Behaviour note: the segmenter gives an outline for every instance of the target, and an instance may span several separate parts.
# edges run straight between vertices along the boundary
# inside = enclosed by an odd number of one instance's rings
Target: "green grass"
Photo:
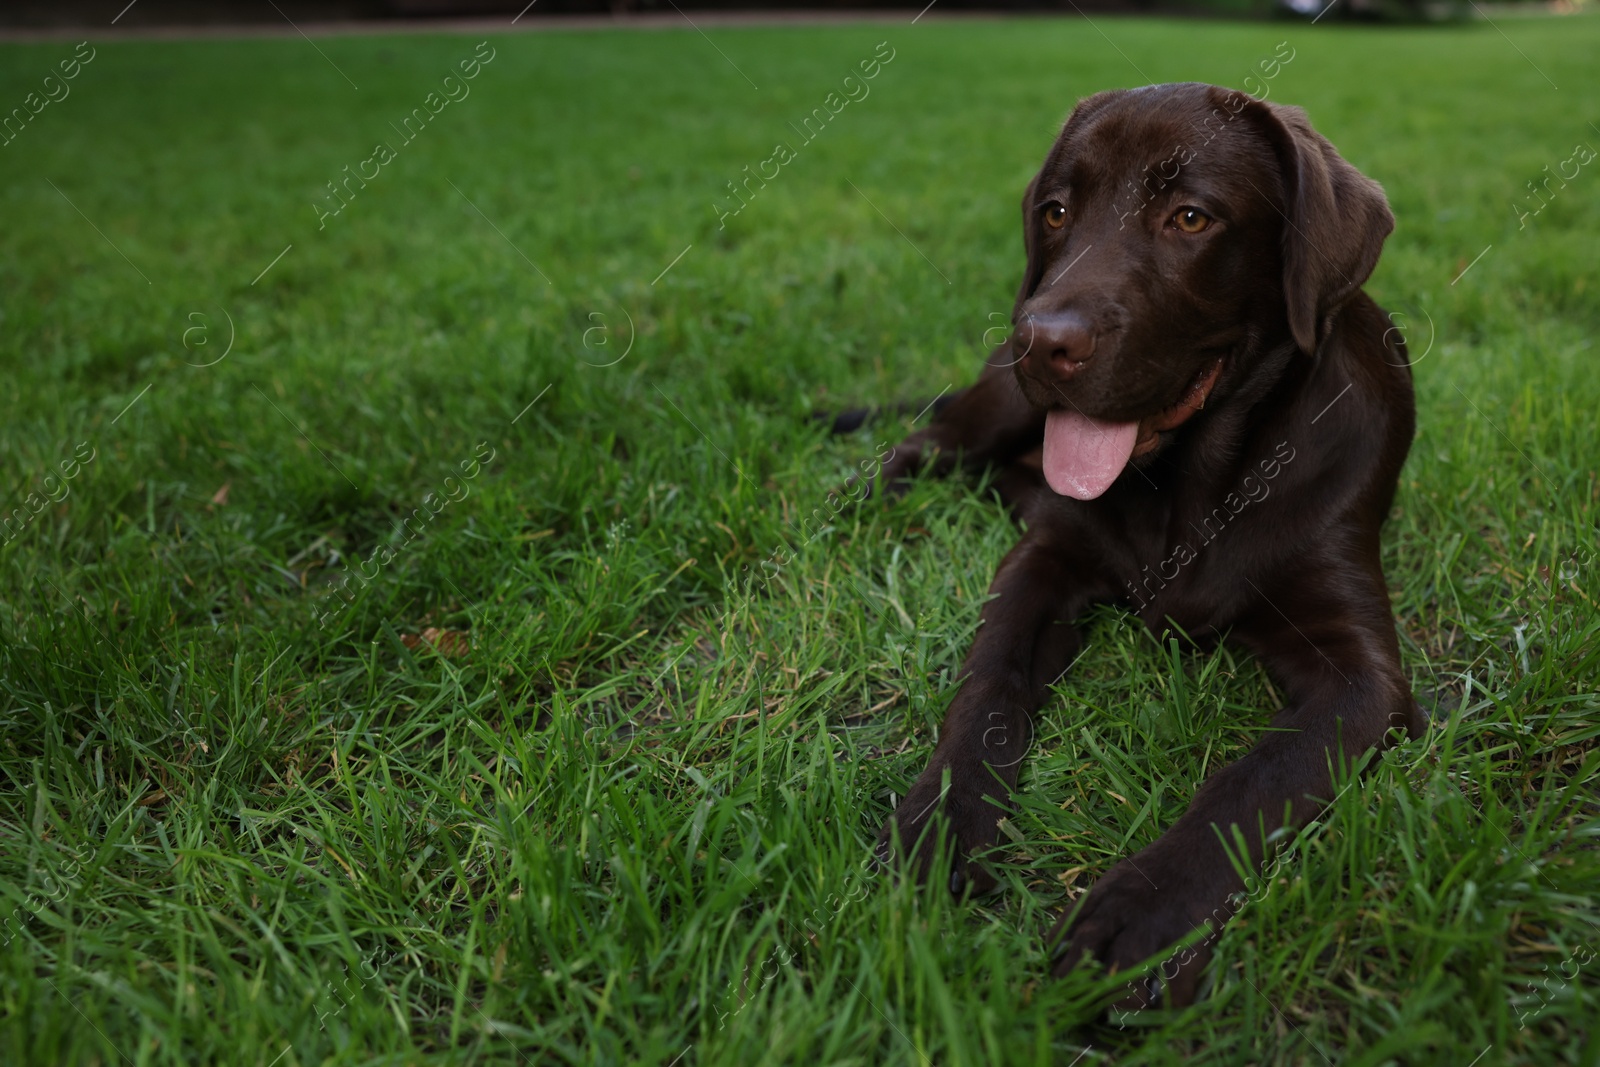
[[[776,31],[566,32],[497,37],[494,62],[319,233],[312,203],[427,95],[479,38],[369,36],[274,40],[110,43],[0,156],[0,356],[7,376],[0,447],[8,514],[34,493],[69,491],[0,548],[0,1059],[13,1063],[297,1065],[323,1063],[970,1064],[1096,1062],[1549,1064],[1600,1061],[1597,659],[1600,168],[1588,166],[1520,231],[1512,204],[1581,142],[1600,147],[1600,20],[1582,17],[1434,30],[1097,20],[924,22]],[[1406,663],[1437,728],[1375,761],[1228,928],[1197,1007],[1099,1022],[1103,979],[1049,980],[1040,935],[1100,871],[1171,824],[1199,782],[1257,737],[1277,697],[1252,659],[1166,649],[1109,608],[1091,620],[1089,648],[1048,707],[1024,772],[1001,895],[974,903],[879,880],[860,867],[874,832],[924,761],[994,565],[1016,535],[1000,508],[971,484],[925,483],[893,505],[845,509],[809,544],[793,531],[898,425],[830,441],[807,415],[861,400],[918,400],[971,379],[1021,269],[1016,201],[1073,100],[1101,88],[1187,78],[1237,85],[1287,37],[1296,55],[1271,84],[1387,189],[1400,224],[1368,290],[1410,319],[1421,423],[1384,545]],[[897,51],[870,87],[721,231],[712,206],[884,39]],[[20,105],[71,46],[0,46],[0,105]],[[428,495],[464,488],[433,520],[396,531]],[[42,482],[82,442],[95,453],[69,483]],[[775,552],[789,556],[775,582],[739,591]],[[370,581],[333,594],[334,579],[366,561]]]

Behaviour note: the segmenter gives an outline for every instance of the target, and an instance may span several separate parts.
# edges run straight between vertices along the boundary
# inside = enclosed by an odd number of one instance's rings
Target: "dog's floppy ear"
[[[1384,240],[1394,228],[1394,219],[1380,185],[1346,162],[1327,139],[1314,130],[1300,107],[1256,102],[1252,109],[1278,155],[1286,200],[1283,239],[1283,287],[1290,329],[1299,348],[1314,356],[1330,316],[1359,290],[1375,268]]]

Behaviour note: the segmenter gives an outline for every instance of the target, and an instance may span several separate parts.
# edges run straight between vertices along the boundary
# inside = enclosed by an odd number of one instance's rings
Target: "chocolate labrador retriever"
[[[1000,567],[931,760],[882,830],[878,856],[927,874],[938,839],[952,850],[951,889],[994,885],[975,858],[992,847],[1030,737],[1030,718],[1082,644],[1073,622],[1096,602],[1124,603],[1157,633],[1174,625],[1199,640],[1228,636],[1258,654],[1286,701],[1252,751],[1209,778],[1184,814],[1153,843],[1111,867],[1055,929],[1058,975],[1091,959],[1125,971],[1204,927],[1212,933],[1162,966],[1165,989],[1153,980],[1131,990],[1122,1005],[1189,1004],[1215,935],[1244,886],[1221,841],[1244,837],[1252,866],[1332,799],[1333,771],[1425,723],[1403,674],[1378,541],[1414,431],[1413,391],[1404,343],[1383,311],[1361,291],[1394,221],[1380,187],[1343,160],[1300,111],[1213,86],[1181,84],[1099,93],[1077,105],[1022,200],[1026,262],[1009,341],[993,352],[976,383],[943,405],[928,428],[911,434],[878,476],[885,488],[917,469],[998,468],[997,489],[1025,530]]]

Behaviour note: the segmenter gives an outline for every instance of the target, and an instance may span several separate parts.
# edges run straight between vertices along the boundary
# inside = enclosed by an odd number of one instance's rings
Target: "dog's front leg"
[[[1081,645],[1081,637],[1070,621],[1086,607],[1090,594],[1057,530],[1042,522],[1029,530],[1003,561],[992,584],[976,639],[963,665],[961,686],[948,709],[933,756],[881,831],[876,853],[885,863],[906,856],[919,879],[928,876],[942,823],[945,847],[953,852],[950,885],[953,891],[969,883],[979,890],[991,888],[994,880],[973,858],[996,843],[999,820],[1032,738],[1031,716]]]
[[[1335,795],[1335,773],[1355,765],[1366,752],[1387,744],[1396,729],[1416,735],[1425,725],[1400,669],[1392,616],[1380,575],[1353,578],[1348,564],[1308,561],[1308,569],[1322,577],[1271,585],[1234,633],[1257,651],[1285,690],[1286,705],[1274,718],[1269,732],[1241,759],[1217,772],[1200,788],[1187,811],[1155,842],[1110,868],[1057,927],[1051,943],[1066,939],[1055,970],[1058,975],[1092,958],[1114,971],[1129,970],[1204,926],[1213,933],[1162,961],[1159,978],[1133,988],[1117,1007],[1134,1010],[1160,1000],[1178,1007],[1192,1002],[1215,935],[1238,904],[1235,895],[1246,887],[1227,855],[1237,833],[1243,837],[1245,870],[1259,874],[1272,852],[1326,807]]]

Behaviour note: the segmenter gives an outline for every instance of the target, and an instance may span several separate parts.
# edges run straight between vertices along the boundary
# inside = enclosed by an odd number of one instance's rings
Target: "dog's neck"
[[[1246,338],[1226,357],[1225,377],[1208,402],[1205,411],[1182,430],[1174,446],[1151,456],[1150,472],[1164,492],[1207,496],[1228,489],[1264,445],[1270,453],[1272,443],[1256,440],[1271,412],[1290,405],[1309,379],[1314,367],[1314,359],[1305,355],[1286,331],[1273,338]],[[1211,472],[1204,485],[1196,481],[1201,470]]]

